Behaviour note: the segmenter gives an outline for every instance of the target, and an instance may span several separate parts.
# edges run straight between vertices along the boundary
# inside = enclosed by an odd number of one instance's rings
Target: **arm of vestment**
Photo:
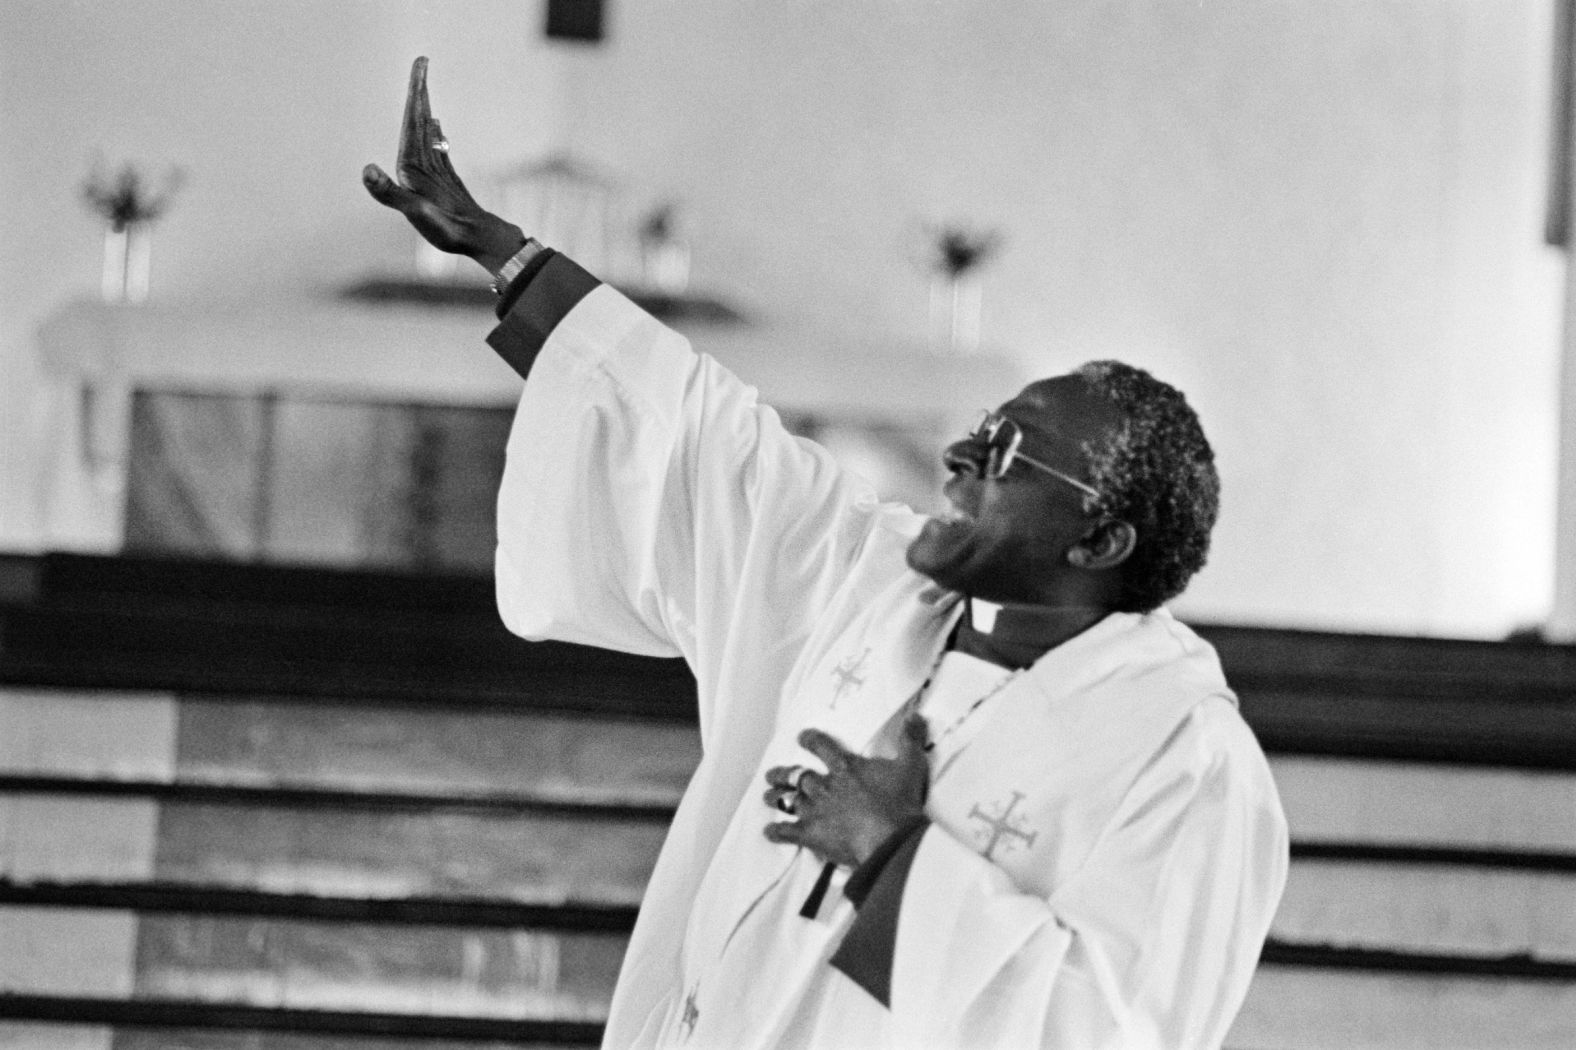
[[[824,449],[787,434],[774,410],[758,404],[755,391],[621,295],[558,254],[543,253],[534,271],[515,282],[490,344],[527,379],[513,424],[498,505],[497,591],[500,610],[509,629],[529,639],[551,638],[645,654],[686,657],[708,698],[725,661],[746,652],[759,668],[788,663],[861,547],[878,504],[868,486],[839,469]],[[702,708],[702,733],[706,736],[711,713]]]
[[[891,958],[890,1003],[898,1044],[1019,1048],[1185,1048],[1218,1046],[1246,993],[1285,879],[1288,853],[1284,820],[1261,754],[1245,726],[1195,711],[1156,760],[1137,778],[1087,861],[1049,899],[1022,891],[1006,872],[936,825],[922,830],[909,865],[888,862],[851,928],[884,923],[877,902],[900,900]]]

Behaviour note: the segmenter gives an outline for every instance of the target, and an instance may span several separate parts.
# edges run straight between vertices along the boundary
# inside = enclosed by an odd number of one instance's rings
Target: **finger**
[[[402,187],[391,178],[376,164],[369,164],[363,169],[362,182],[374,199],[389,207],[403,211],[407,211],[416,198],[414,194]]]
[[[798,765],[772,767],[766,772],[765,779],[769,784],[784,786],[790,788],[797,788],[799,778],[809,771],[803,766]]]
[[[822,760],[830,772],[839,772],[848,766],[851,758],[855,757],[839,741],[822,731],[813,728],[804,730],[798,737],[799,744]]]
[[[426,148],[426,123],[431,115],[426,83],[428,60],[425,56],[419,56],[414,62],[411,70],[399,145],[398,156],[402,164]]]
[[[812,801],[814,797],[825,795],[826,778],[821,775],[809,770],[805,770],[802,776],[798,777],[794,788],[805,801]]]
[[[792,822],[774,822],[766,825],[764,831],[765,837],[770,841],[780,843],[796,845],[807,845],[806,833],[798,823]]]
[[[463,188],[463,184],[453,166],[450,153],[448,140],[442,130],[439,120],[432,118],[428,123],[427,137],[428,145],[427,154],[429,167],[441,178],[453,183],[456,187]]]
[[[464,193],[468,198],[469,194],[453,165],[447,151],[435,153],[435,164],[439,170],[439,174],[450,186],[457,193]]]
[[[780,787],[772,787],[762,794],[763,800],[768,807],[790,814],[795,813],[795,803],[800,795],[796,790]]]

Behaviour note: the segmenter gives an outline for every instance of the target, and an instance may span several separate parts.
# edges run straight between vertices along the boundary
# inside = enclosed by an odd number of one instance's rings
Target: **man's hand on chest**
[[[765,835],[770,841],[805,846],[825,862],[856,868],[896,831],[923,815],[929,780],[929,767],[925,751],[928,729],[924,718],[916,713],[907,717],[895,758],[870,758],[852,753],[830,735],[815,729],[804,730],[798,742],[826,765],[825,775],[798,767],[774,767],[766,773],[767,789],[763,797],[767,806],[799,818],[766,824]]]

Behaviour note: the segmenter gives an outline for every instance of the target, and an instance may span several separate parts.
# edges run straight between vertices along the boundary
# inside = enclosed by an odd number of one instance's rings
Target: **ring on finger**
[[[445,138],[438,138],[432,142],[431,147],[436,151],[444,153],[448,152],[450,148],[450,142]]]
[[[799,792],[795,790],[791,790],[777,797],[775,805],[778,810],[789,815],[796,815]]]

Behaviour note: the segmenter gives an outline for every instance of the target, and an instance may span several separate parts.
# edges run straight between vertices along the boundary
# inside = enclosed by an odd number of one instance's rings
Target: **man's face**
[[[985,478],[987,450],[983,442],[967,438],[948,447],[942,455],[952,474],[943,491],[949,503],[948,511],[928,522],[906,551],[909,566],[949,589],[997,603],[1057,604],[1057,583],[1067,571],[1066,551],[1083,537],[1093,523],[1083,510],[1084,495],[1077,488],[1019,459],[998,479]],[[1081,481],[1089,481],[1085,443],[1097,444],[1120,423],[1120,413],[1111,403],[1091,393],[1081,378],[1065,376],[1033,383],[997,410],[1022,430],[1021,454]]]

